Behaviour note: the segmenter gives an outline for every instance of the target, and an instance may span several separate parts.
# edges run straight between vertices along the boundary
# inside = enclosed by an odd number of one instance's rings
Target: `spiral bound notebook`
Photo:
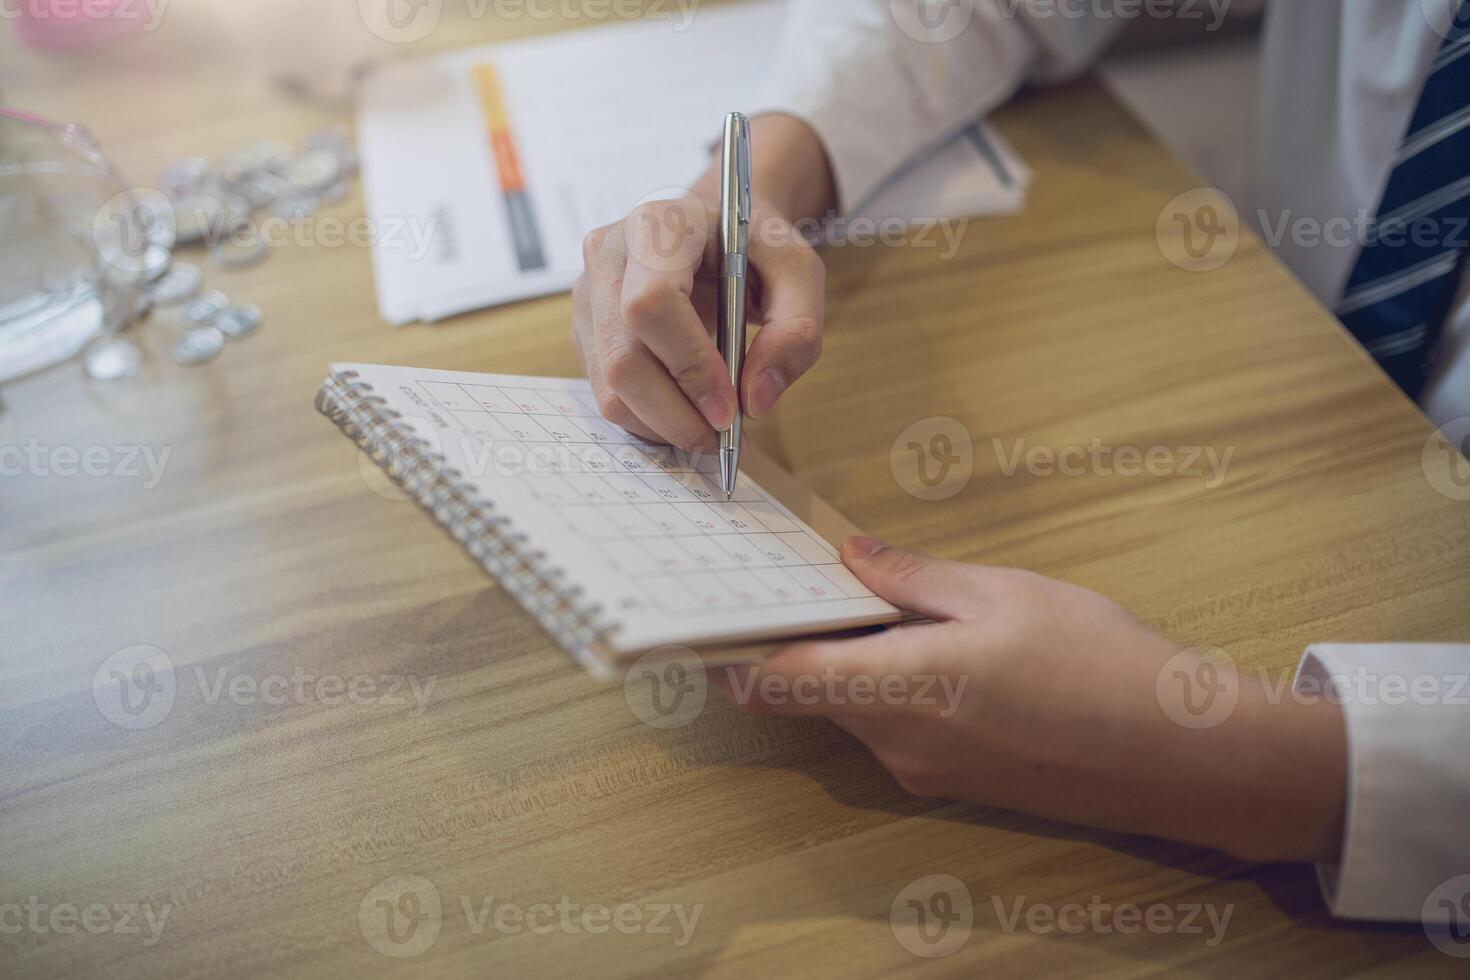
[[[340,427],[479,562],[575,660],[602,677],[649,652],[688,647],[715,663],[752,658],[784,639],[899,622],[900,611],[868,590],[841,562],[833,543],[857,529],[758,450],[746,449],[735,499],[727,502],[711,476],[712,457],[694,457],[637,438],[601,418],[585,380],[495,375],[338,363],[316,397],[318,409]]]

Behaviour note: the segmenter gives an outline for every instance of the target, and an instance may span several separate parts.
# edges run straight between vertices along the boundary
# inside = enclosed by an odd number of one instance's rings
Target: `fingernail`
[[[788,386],[788,382],[777,368],[766,368],[752,386],[748,408],[752,417],[761,417],[772,409]]]
[[[885,547],[880,541],[867,536],[855,535],[847,538],[844,543],[844,547],[860,558],[871,558]]]
[[[717,394],[711,393],[700,398],[697,403],[707,422],[717,431],[722,431],[729,428],[733,421],[733,411],[727,400]]]

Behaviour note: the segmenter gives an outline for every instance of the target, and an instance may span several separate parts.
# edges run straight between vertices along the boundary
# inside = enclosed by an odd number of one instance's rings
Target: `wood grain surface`
[[[389,498],[311,401],[330,360],[511,373],[576,374],[566,296],[467,315],[434,327],[391,329],[377,318],[367,249],[310,242],[286,246],[253,271],[209,273],[211,284],[264,309],[262,331],[202,369],[172,364],[163,323],[140,331],[151,358],[135,381],[89,383],[74,364],[5,388],[0,445],[168,452],[162,477],[22,475],[0,479],[0,973],[9,976],[339,976],[838,975],[1430,975],[1456,972],[1417,927],[1354,926],[1329,919],[1309,868],[1247,867],[1211,852],[904,794],[860,745],[826,722],[746,718],[713,696],[692,723],[665,731],[638,721],[619,686],[592,683],[411,503]],[[971,221],[955,256],[926,246],[830,249],[827,353],[752,437],[868,532],[947,557],[1030,568],[1106,592],[1182,642],[1222,648],[1241,663],[1286,672],[1309,641],[1463,640],[1470,636],[1470,509],[1431,486],[1430,427],[1254,237],[1216,272],[1184,272],[1165,259],[1155,226],[1169,201],[1200,184],[1091,79],[1020,99],[997,122],[1037,173],[1025,216]],[[88,124],[122,169],[142,184],[183,153],[217,156],[254,137],[297,138],[344,116],[289,99],[181,4],[176,23],[101,55],[56,60],[0,40],[0,84],[8,104]],[[1225,476],[1005,473],[1018,439],[1029,449],[1093,445],[1231,453]],[[906,428],[933,419],[956,419],[973,450],[969,483],[945,500],[921,500],[901,487],[889,455]],[[953,956],[918,957],[898,940],[889,910],[926,875],[955,876],[972,897],[974,924]],[[159,648],[172,666],[173,705],[147,728],[122,728],[105,709],[108,657],[139,644]],[[1227,933],[1124,931],[1117,906],[1230,909]],[[1115,910],[1079,934],[1007,925],[1019,907],[1103,904]],[[448,19],[424,50],[552,29],[556,21]],[[590,932],[577,916],[600,907],[638,927]],[[381,900],[421,931],[373,932]],[[357,194],[315,220],[361,215]]]

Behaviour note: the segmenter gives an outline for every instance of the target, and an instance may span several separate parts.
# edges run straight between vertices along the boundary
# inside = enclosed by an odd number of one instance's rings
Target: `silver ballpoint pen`
[[[751,213],[751,163],[749,122],[743,114],[731,112],[726,116],[723,137],[721,180],[720,244],[719,257],[720,270],[716,341],[737,397],[737,407],[731,426],[720,433],[719,454],[721,486],[728,501],[736,487],[742,433],[741,376],[746,347],[746,323],[747,239]]]

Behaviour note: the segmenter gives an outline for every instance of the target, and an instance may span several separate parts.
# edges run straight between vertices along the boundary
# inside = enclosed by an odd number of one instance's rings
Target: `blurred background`
[[[71,312],[74,329],[52,331],[44,347],[15,341],[25,326],[9,315],[3,381],[76,352],[95,332],[96,319],[119,331],[126,325],[149,277],[167,264],[169,239],[158,264],[149,253],[147,201],[120,196],[124,188],[168,187],[181,165],[261,153],[281,154],[283,145],[309,143],[326,126],[341,132],[335,150],[357,168],[350,135],[356,83],[373,66],[484,40],[528,37],[583,18],[591,25],[671,14],[672,0],[621,0],[598,5],[540,0],[13,0],[0,5],[0,105],[12,110],[0,134],[0,148],[13,163],[3,197],[9,231],[0,303],[10,313],[27,305],[25,294],[36,282],[56,283],[82,276],[74,242],[85,236],[101,249],[123,254],[104,275],[124,281]],[[1259,28],[1265,0],[1238,0],[1176,17],[1137,17],[1100,68],[1103,78],[1168,145],[1248,214],[1253,213],[1251,186]],[[126,342],[99,352],[94,377],[118,377],[135,370],[139,354]],[[26,181],[72,181],[67,189],[31,187],[19,194],[14,163],[18,158],[32,171]],[[71,199],[80,218],[34,205],[42,200]],[[718,0],[680,0],[679,17],[718,6]],[[64,229],[56,248],[36,249],[47,225]],[[15,113],[76,128],[38,131]],[[1199,92],[1222,92],[1207,115],[1198,112]],[[241,148],[242,121],[266,143]],[[64,178],[37,174],[60,161],[73,172]],[[47,295],[74,303],[81,293],[52,287]],[[243,333],[253,332],[259,313],[245,306]],[[177,358],[207,360],[218,351],[201,348]],[[331,203],[352,191],[346,183],[326,195]]]
[[[0,42],[0,94],[22,76],[56,69],[56,59],[65,59],[68,72],[85,72],[102,82],[120,72],[155,69],[186,78],[189,71],[230,71],[232,84],[248,89],[273,84],[324,103],[346,105],[354,70],[371,61],[437,49],[434,33],[408,44],[388,42],[367,27],[379,7],[386,24],[393,7],[442,3],[443,18],[468,19],[486,7],[485,0],[19,0],[3,6],[10,34]],[[1117,93],[1184,158],[1239,202],[1249,202],[1248,172],[1252,153],[1258,27],[1266,0],[1232,0],[1224,30],[1206,31],[1205,21],[1176,18],[1139,18],[1105,61],[1102,73]],[[127,120],[85,120],[108,145],[167,122],[140,103]],[[24,14],[51,4],[60,9],[89,4],[99,11],[114,3],[127,16],[114,26],[94,17],[77,22],[55,16],[29,17]],[[550,29],[550,18],[535,16],[533,4],[525,5],[526,14],[500,26],[497,36],[526,36]],[[1207,117],[1198,114],[1196,96],[1201,90],[1228,93]],[[459,32],[434,32],[462,39]]]

